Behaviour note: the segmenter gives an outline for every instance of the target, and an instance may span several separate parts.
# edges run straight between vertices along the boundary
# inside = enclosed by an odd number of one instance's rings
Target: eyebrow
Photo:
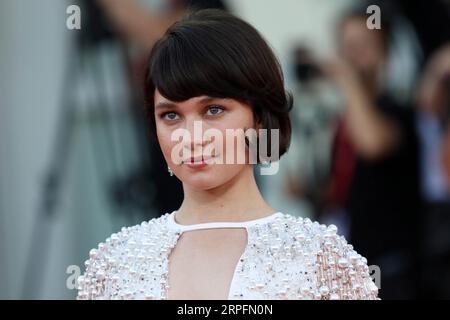
[[[168,101],[160,101],[162,102],[158,102],[155,106],[155,110],[158,109],[163,109],[172,108],[176,107],[176,104],[172,102]],[[200,99],[197,102],[202,104],[210,102],[221,98],[216,98],[207,96]]]
[[[162,109],[175,107],[176,105],[174,103],[166,101],[161,101],[163,102],[158,102],[155,106],[155,110],[158,109]]]

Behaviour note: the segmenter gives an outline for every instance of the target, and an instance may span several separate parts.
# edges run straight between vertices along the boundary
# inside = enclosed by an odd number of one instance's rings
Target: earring
[[[168,171],[170,176],[173,176],[174,174],[171,168],[168,166]]]

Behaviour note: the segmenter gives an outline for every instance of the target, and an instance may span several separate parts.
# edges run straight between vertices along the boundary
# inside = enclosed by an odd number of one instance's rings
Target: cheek
[[[247,162],[246,157],[247,149],[245,143],[244,133],[246,129],[253,128],[254,126],[253,115],[252,111],[247,109],[243,109],[235,113],[223,121],[216,127],[222,134],[223,139],[222,148],[222,152],[225,158],[222,160],[227,161],[228,158],[235,164],[243,164],[242,161]],[[227,129],[242,129],[237,132],[237,135],[227,135]],[[226,169],[232,169],[233,166],[228,165]],[[229,146],[233,146],[232,148]]]
[[[364,53],[367,57],[368,62],[367,63],[371,65],[376,65],[380,63],[382,61],[384,56],[383,49],[379,44],[374,41],[371,45],[367,45],[367,46]]]
[[[159,144],[163,154],[167,162],[171,163],[170,159],[171,157],[171,152],[173,148],[176,143],[176,141],[171,141],[171,138],[172,130],[162,127],[157,127],[157,131],[156,129]]]

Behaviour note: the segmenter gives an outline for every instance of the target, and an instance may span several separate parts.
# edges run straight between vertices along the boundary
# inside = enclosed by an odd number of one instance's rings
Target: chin
[[[225,183],[216,178],[218,177],[214,177],[207,175],[197,175],[196,177],[192,177],[192,176],[186,179],[182,180],[184,184],[194,189],[199,190],[205,191],[213,189],[218,187]]]
[[[221,186],[225,184],[239,173],[232,170],[228,170],[222,167],[215,167],[204,171],[198,170],[200,171],[189,170],[191,169],[182,170],[184,171],[180,177],[181,181],[188,186],[195,189],[204,191],[213,189]]]

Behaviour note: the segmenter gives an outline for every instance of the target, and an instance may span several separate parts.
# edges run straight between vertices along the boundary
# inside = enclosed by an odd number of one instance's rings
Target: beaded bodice
[[[78,278],[78,299],[166,299],[168,287],[168,267],[170,252],[176,245],[179,237],[184,231],[201,229],[238,227],[247,229],[247,245],[236,266],[228,295],[228,299],[377,299],[378,290],[370,277],[366,259],[354,251],[344,238],[337,234],[337,229],[334,225],[327,226],[305,219],[278,212],[264,218],[243,222],[221,222],[190,225],[180,225],[174,220],[175,211],[136,226],[124,228],[118,233],[113,235],[90,252],[90,258],[85,262],[86,272]]]

